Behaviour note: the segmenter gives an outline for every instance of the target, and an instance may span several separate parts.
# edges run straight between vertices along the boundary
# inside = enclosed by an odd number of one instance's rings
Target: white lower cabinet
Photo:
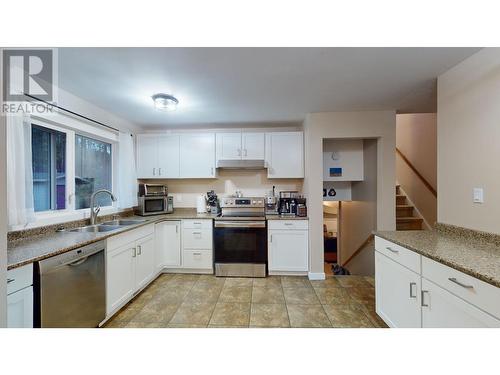
[[[7,298],[7,328],[33,328],[33,287],[30,286],[8,295]]]
[[[154,225],[150,225],[119,235],[112,237],[107,240],[106,256],[106,307],[107,315],[110,316],[125,304],[137,292],[149,283],[155,275],[155,246]]]
[[[277,220],[268,222],[268,270],[274,274],[281,272],[308,272],[308,222],[304,220],[296,221]]]
[[[479,309],[424,278],[422,281],[422,326],[428,328],[470,328],[493,327],[500,327],[500,320],[497,319]]]
[[[7,328],[32,328],[33,326],[34,309],[33,304],[33,264],[30,264],[7,271]]]
[[[459,271],[427,258],[386,240],[376,237],[375,242],[375,257],[376,312],[390,327],[457,328],[500,327],[500,315],[498,305],[500,298],[500,289]]]
[[[136,260],[135,281],[136,289],[140,289],[147,285],[153,277],[155,273],[155,263],[154,265],[155,256],[154,235],[150,235],[146,237],[141,239],[136,242]]]
[[[211,219],[206,220],[182,220],[182,264],[181,268],[194,270],[209,271],[213,271],[213,223]]]
[[[376,288],[376,312],[390,327],[421,328],[420,298],[420,279],[420,275],[399,264],[377,251],[375,252]]]
[[[155,261],[156,269],[159,271],[165,267],[172,267],[176,268],[181,266],[181,221],[165,221],[155,224]]]

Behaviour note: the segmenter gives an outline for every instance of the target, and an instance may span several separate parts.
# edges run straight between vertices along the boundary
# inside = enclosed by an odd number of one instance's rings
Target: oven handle
[[[265,221],[216,221],[215,223],[215,227],[218,228],[265,228],[266,226]]]

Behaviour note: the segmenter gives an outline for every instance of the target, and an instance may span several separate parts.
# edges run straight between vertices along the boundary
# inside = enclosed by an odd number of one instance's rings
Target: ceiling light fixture
[[[171,95],[159,93],[152,96],[153,102],[154,100],[154,105],[156,109],[167,111],[175,111],[177,108],[179,102],[178,99]]]

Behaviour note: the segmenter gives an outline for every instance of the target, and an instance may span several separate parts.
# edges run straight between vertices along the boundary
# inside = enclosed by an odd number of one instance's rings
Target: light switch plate
[[[476,203],[483,203],[484,201],[483,189],[481,188],[474,188],[473,191],[473,202]]]

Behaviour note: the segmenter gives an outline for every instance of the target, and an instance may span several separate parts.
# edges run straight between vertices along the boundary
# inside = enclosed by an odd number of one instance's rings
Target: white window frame
[[[65,194],[66,208],[61,210],[51,210],[35,212],[35,222],[20,226],[11,226],[10,230],[16,230],[25,229],[77,220],[86,219],[90,217],[90,209],[75,209],[75,138],[76,134],[80,135],[111,144],[112,150],[112,161],[111,165],[112,171],[112,190],[116,189],[117,177],[118,137],[117,133],[97,127],[91,123],[61,112],[46,115],[37,116],[31,115],[31,123],[38,126],[61,132],[66,134],[66,190]],[[120,211],[117,206],[116,202],[112,202],[112,206],[106,206],[102,207],[100,213],[106,215],[112,214]]]

